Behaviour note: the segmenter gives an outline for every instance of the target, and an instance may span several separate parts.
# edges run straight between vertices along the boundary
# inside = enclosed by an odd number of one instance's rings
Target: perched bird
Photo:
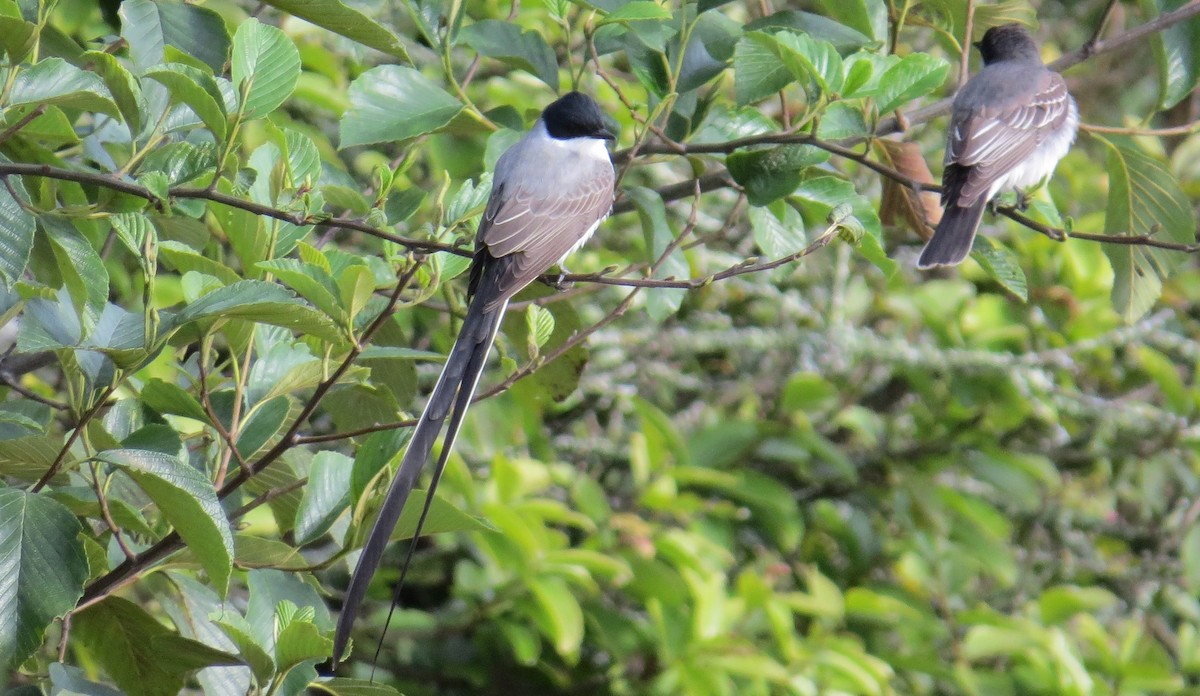
[[[469,304],[457,338],[417,425],[362,551],[345,596],[336,631],[333,659],[335,665],[341,660],[355,618],[403,508],[447,418],[449,424],[418,525],[403,564],[399,580],[402,584],[434,493],[511,297],[585,243],[612,209],[615,175],[606,142],[615,138],[606,127],[601,110],[591,97],[572,91],[546,107],[532,129],[502,155],[495,168],[491,193],[476,234],[476,248],[469,278]]]
[[[978,45],[985,66],[955,95],[946,146],[942,201],[945,211],[933,235],[924,248],[918,262],[918,268],[960,264],[969,253],[986,204],[1000,192],[1031,186],[1050,176],[1075,139],[1080,115],[1062,77],[1044,66],[1033,38],[1022,25],[1009,24],[990,28]]]

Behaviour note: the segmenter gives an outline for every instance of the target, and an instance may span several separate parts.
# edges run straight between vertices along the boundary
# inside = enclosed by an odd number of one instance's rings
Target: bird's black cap
[[[1040,54],[1032,36],[1024,26],[1016,23],[1012,23],[989,28],[981,40],[975,44],[980,51],[983,61],[985,65],[1001,61],[1015,59],[1030,59],[1041,62]]]
[[[546,107],[541,116],[547,131],[553,138],[560,139],[583,138],[614,139],[612,132],[607,129],[602,112],[596,102],[591,97],[579,92],[571,91]]]

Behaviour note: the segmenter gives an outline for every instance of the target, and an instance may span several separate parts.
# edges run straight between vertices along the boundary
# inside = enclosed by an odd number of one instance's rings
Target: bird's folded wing
[[[971,168],[965,184],[958,193],[957,205],[971,205],[980,195],[985,195],[994,183],[1032,154],[1045,138],[1063,125],[1070,112],[1070,98],[1064,79],[1057,73],[1043,71],[1038,79],[1039,89],[1032,96],[1012,100],[1007,104],[956,113],[950,126],[946,154],[946,163]]]
[[[490,204],[479,227],[478,242],[495,258],[518,255],[509,265],[513,287],[523,287],[570,252],[610,211],[613,197],[613,174],[611,166],[606,162],[596,167],[595,176],[573,177],[575,184],[559,189],[541,186],[535,188],[505,182],[502,195],[493,195],[494,206]]]

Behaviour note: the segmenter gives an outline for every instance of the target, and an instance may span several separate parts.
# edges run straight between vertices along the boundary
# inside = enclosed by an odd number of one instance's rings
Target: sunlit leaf
[[[256,118],[264,116],[279,107],[290,95],[298,80],[301,70],[299,53],[292,41],[279,29],[251,18],[242,22],[233,38],[232,57],[232,78],[234,86],[244,95],[242,109],[247,118]]]
[[[367,70],[352,83],[349,91],[351,106],[340,122],[340,147],[404,140],[433,131],[447,124],[462,108],[462,104],[436,84],[415,70],[399,66],[387,65]]]

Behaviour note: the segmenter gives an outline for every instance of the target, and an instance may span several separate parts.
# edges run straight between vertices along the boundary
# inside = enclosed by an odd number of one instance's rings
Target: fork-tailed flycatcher
[[[986,204],[999,192],[1031,186],[1050,176],[1075,139],[1080,115],[1062,77],[1043,65],[1038,48],[1028,31],[1016,23],[989,28],[978,45],[985,66],[955,95],[945,151],[942,202],[945,209],[941,221],[919,257],[918,268],[960,264],[969,254]]]
[[[605,125],[600,108],[591,97],[572,91],[546,107],[532,129],[502,155],[496,165],[490,197],[477,231],[475,255],[470,271],[468,307],[458,336],[417,425],[360,556],[346,593],[335,634],[333,661],[335,665],[343,658],[351,627],[403,509],[448,417],[450,421],[417,527],[404,560],[398,583],[402,585],[436,488],[509,301],[517,293],[588,240],[612,208],[615,174],[605,141],[615,139]]]

